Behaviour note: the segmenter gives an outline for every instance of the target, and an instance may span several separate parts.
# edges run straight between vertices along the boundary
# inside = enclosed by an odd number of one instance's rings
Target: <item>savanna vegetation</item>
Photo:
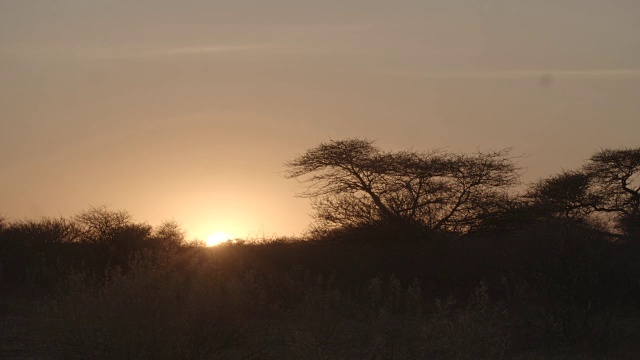
[[[128,213],[97,206],[70,218],[0,221],[0,357],[58,359],[412,359],[634,359],[640,349],[640,148],[598,150],[584,165],[530,184],[520,184],[520,169],[508,150],[462,154],[440,151],[383,151],[372,140],[350,139],[322,143],[287,162],[287,176],[308,185],[300,195],[312,199],[316,220],[306,236],[295,239],[236,240],[211,248],[187,241],[180,227],[171,221],[156,227],[134,221]]]

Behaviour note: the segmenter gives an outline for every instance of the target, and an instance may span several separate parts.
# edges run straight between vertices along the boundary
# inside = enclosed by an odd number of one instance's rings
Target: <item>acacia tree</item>
[[[179,224],[175,221],[166,221],[154,229],[151,238],[155,246],[165,250],[175,250],[185,244],[186,240],[185,241],[186,234],[181,228]]]
[[[5,229],[6,235],[14,240],[27,244],[35,245],[36,244],[69,243],[77,241],[80,235],[80,230],[74,222],[64,218],[43,218],[39,220],[33,220],[19,221],[8,224]],[[2,231],[2,227],[0,223],[0,232]]]
[[[598,201],[592,205],[595,211],[613,214],[620,230],[627,232],[637,232],[640,228],[640,147],[633,149],[606,149],[598,152],[591,157],[589,162],[585,167],[584,171],[594,177],[593,193]]]
[[[552,214],[559,217],[575,221],[587,221],[597,219],[603,219],[613,221],[612,230],[625,233],[637,232],[640,227],[640,148],[630,149],[604,149],[594,154],[582,168],[576,171],[566,171],[558,175],[539,181],[531,187],[528,196],[534,203],[551,210]]]
[[[564,171],[559,174],[539,181],[531,186],[525,197],[544,214],[548,214],[566,221],[582,221],[586,218],[593,212],[593,208],[587,205],[598,201],[595,197],[591,190],[593,186],[593,176],[582,171]]]
[[[509,155],[509,149],[492,152],[479,152],[472,155],[447,153],[442,151],[423,152],[411,151],[382,151],[373,141],[358,139],[325,142],[284,164],[288,169],[285,177],[299,179],[308,186],[299,196],[311,198],[319,224],[325,228],[346,227],[357,227],[373,224],[418,224],[434,231],[444,230],[458,232],[466,231],[477,225],[497,210],[508,197],[508,188],[518,182],[518,170]]]
[[[75,220],[82,230],[82,241],[92,243],[101,243],[110,241],[118,232],[132,224],[132,216],[127,212],[122,210],[118,211],[110,210],[105,206],[101,206],[93,207],[80,213],[75,216]]]

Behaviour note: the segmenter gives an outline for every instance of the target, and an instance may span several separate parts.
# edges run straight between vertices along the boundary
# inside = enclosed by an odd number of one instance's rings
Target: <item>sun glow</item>
[[[230,235],[226,233],[222,232],[215,232],[208,237],[206,242],[206,246],[214,246],[233,239],[234,238]]]

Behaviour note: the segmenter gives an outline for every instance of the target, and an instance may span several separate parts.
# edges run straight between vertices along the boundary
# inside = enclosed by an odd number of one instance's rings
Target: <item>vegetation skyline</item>
[[[640,91],[640,47],[637,43],[639,2],[633,1],[604,2],[597,0],[550,2],[488,0],[363,2],[358,0],[300,1],[287,0],[197,1],[140,0],[135,2],[63,0],[54,3],[10,0],[0,4],[0,148],[0,213],[15,219],[49,216],[70,216],[90,206],[103,204],[130,211],[137,219],[154,224],[173,218],[201,240],[219,230],[238,236],[303,234],[313,211],[308,201],[292,196],[299,188],[282,177],[282,161],[329,139],[361,138],[378,139],[381,149],[446,149],[457,154],[514,147],[514,154],[525,154],[518,164],[527,170],[523,182],[532,182],[585,162],[598,148],[636,147],[640,132],[637,96]]]
[[[640,19],[640,1],[422,0],[373,1],[367,0],[0,0],[0,359],[72,359],[632,359],[640,354]]]
[[[208,243],[189,243],[179,225],[171,221],[155,227],[133,219],[129,213],[97,206],[69,218],[47,218],[10,221],[0,218],[0,321],[9,325],[0,339],[0,356],[51,358],[185,358],[190,359],[253,358],[380,358],[397,359],[436,358],[467,359],[626,358],[639,351],[640,247],[640,148],[600,149],[583,165],[542,179],[518,193],[509,190],[518,183],[519,170],[508,150],[460,154],[443,151],[385,150],[369,140],[353,138],[324,142],[289,160],[286,175],[307,185],[302,195],[312,200],[315,220],[313,230],[300,237],[226,241],[226,234],[215,234]]]

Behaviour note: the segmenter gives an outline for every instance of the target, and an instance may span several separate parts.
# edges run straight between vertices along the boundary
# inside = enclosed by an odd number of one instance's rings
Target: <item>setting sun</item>
[[[233,239],[234,238],[230,235],[226,233],[222,232],[215,232],[208,237],[206,242],[206,246],[214,246]]]

